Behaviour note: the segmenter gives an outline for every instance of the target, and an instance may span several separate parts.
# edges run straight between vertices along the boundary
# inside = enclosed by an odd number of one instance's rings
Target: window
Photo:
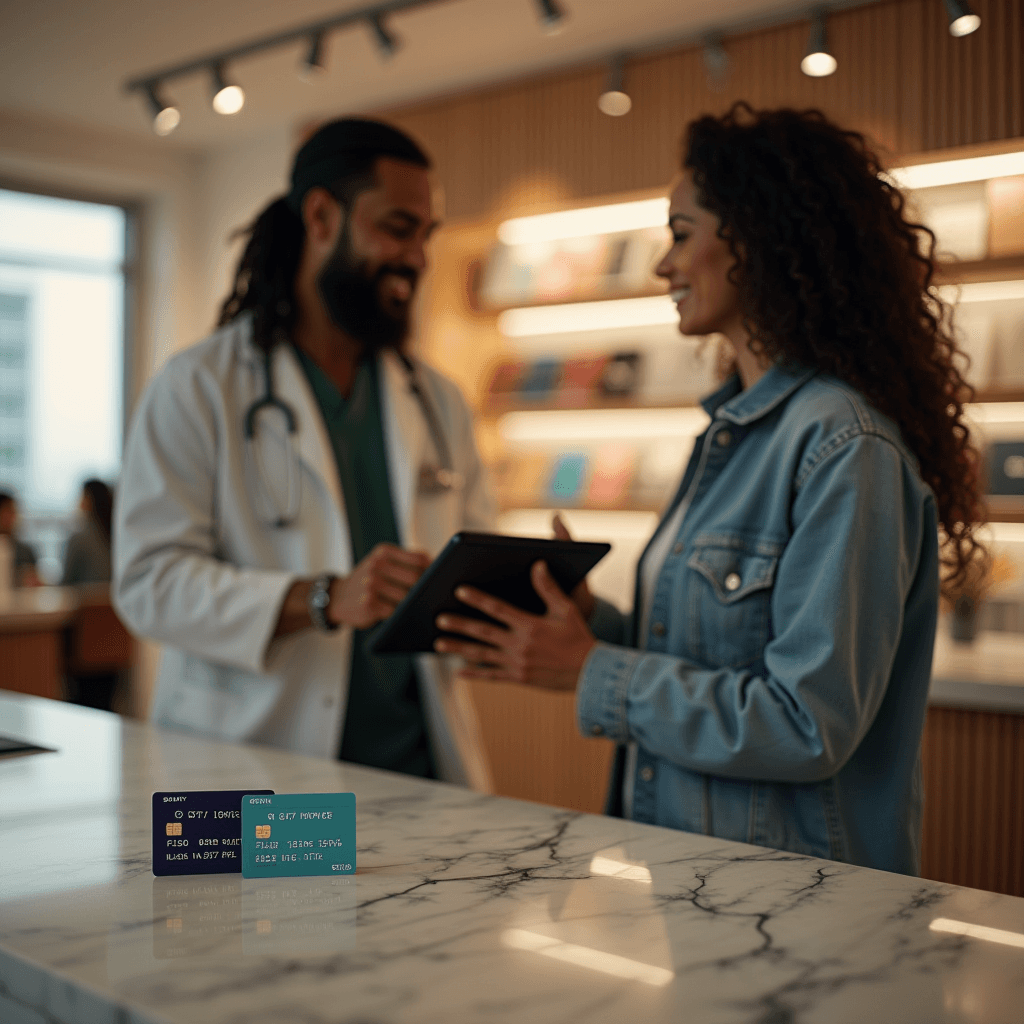
[[[113,483],[119,471],[123,430],[123,403],[127,212],[118,206],[56,198],[0,189],[0,490],[14,490],[22,510],[24,539],[37,545],[42,576],[50,581],[59,575],[60,542],[76,506],[83,480],[92,475]]]

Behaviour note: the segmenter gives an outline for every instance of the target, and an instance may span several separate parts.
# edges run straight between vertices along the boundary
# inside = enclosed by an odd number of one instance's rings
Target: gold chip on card
[[[270,837],[271,833],[271,826],[267,825],[257,825],[255,828],[255,836],[259,839],[265,839]]]
[[[166,824],[166,836],[182,836],[182,823],[171,822]]]

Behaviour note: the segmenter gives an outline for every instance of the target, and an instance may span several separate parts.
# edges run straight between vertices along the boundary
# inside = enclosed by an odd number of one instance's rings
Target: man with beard
[[[155,722],[235,740],[244,740],[487,788],[489,783],[472,708],[454,684],[453,663],[438,657],[373,657],[364,648],[365,631],[388,616],[455,530],[490,528],[494,512],[473,438],[471,414],[454,384],[404,352],[412,304],[434,220],[429,159],[410,137],[381,122],[349,118],[323,126],[296,154],[289,193],[269,205],[253,224],[215,335],[171,360],[140,400],[127,445],[114,529],[115,603],[131,629],[166,646],[151,715]]]

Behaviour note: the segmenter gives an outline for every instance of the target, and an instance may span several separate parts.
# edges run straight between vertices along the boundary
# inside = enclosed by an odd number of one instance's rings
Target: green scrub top
[[[318,403],[332,446],[345,503],[355,565],[379,543],[400,544],[388,478],[377,362],[371,358],[360,362],[349,398],[343,397],[333,382],[306,353],[295,350]],[[367,631],[354,632],[347,710],[339,757],[347,761],[429,778],[436,778],[416,674],[411,656],[370,656],[363,650]]]

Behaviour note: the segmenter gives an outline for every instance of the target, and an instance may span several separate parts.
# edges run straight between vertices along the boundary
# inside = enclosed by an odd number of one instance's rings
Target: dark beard
[[[399,349],[406,338],[410,328],[408,306],[400,312],[390,311],[380,300],[380,286],[383,278],[390,274],[405,277],[414,288],[418,280],[415,270],[407,266],[384,264],[374,274],[369,272],[366,261],[358,261],[352,256],[347,222],[335,249],[322,266],[316,278],[317,289],[332,323],[364,346],[364,352],[371,354],[384,349]]]

